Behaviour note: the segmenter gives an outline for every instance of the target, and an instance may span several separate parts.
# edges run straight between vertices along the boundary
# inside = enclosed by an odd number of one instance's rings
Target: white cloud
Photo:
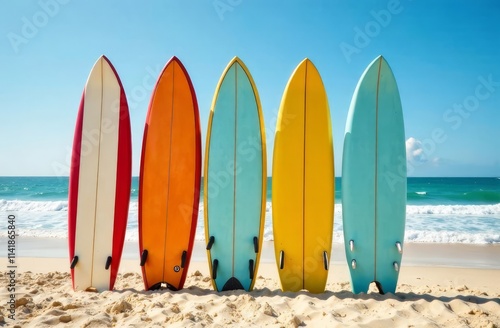
[[[434,166],[438,166],[440,165],[442,161],[441,158],[437,157],[436,157],[432,159],[432,163]]]
[[[426,163],[428,160],[423,148],[422,143],[421,141],[413,137],[411,137],[406,140],[406,153],[407,161],[410,163]]]
[[[436,145],[433,140],[429,139],[420,140],[414,137],[409,137],[405,143],[406,147],[407,167],[408,176],[448,176],[453,175],[460,176],[450,170],[452,162],[448,159],[437,156]]]

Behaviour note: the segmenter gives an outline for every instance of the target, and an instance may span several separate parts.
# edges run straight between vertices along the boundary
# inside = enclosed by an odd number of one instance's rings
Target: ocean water
[[[493,244],[500,244],[500,178],[408,178],[406,230],[405,242],[440,243]],[[7,215],[13,211],[17,217],[16,227],[20,236],[67,238],[67,211],[68,177],[0,177],[0,236],[7,236]],[[130,241],[138,241],[138,178],[134,177],[132,183],[131,198],[126,238]],[[343,243],[342,226],[341,179],[336,177],[335,206],[334,242]],[[265,230],[264,240],[272,240],[272,222],[271,189],[272,179],[268,178]],[[201,201],[195,240],[204,240],[203,201]]]

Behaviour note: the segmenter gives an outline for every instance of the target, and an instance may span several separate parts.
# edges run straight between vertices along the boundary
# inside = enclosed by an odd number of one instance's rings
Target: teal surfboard
[[[266,160],[264,123],[259,98],[255,84],[247,68],[239,58],[235,57],[229,63],[222,75],[215,92],[210,113],[207,134],[204,173],[204,199],[205,231],[208,259],[214,288],[218,291],[240,289],[251,290],[254,284],[260,256],[265,215],[266,195]]]
[[[401,102],[395,78],[386,60],[380,55],[366,69],[360,79],[354,93],[347,118],[343,152],[342,175],[342,204],[345,250],[350,272],[353,293],[367,292],[370,284],[375,281],[380,293],[395,292],[401,263],[405,224],[406,200],[406,159],[404,126]]]

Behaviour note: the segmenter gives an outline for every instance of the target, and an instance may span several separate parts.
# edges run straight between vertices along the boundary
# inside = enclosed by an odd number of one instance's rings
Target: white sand
[[[184,290],[174,292],[167,290],[150,292],[144,291],[135,249],[127,246],[114,290],[99,293],[75,292],[71,289],[68,260],[64,258],[36,257],[17,257],[15,322],[8,318],[9,276],[4,269],[0,275],[0,325],[24,327],[99,327],[114,326],[118,327],[205,326],[264,326],[287,327],[308,326],[424,327],[500,327],[500,246],[445,245],[407,244],[397,294],[378,295],[374,286],[368,294],[353,295],[350,290],[348,267],[344,263],[342,244],[334,245],[332,263],[326,293],[314,295],[304,291],[296,293],[281,291],[271,243],[265,245],[254,291],[215,292],[212,288],[202,243],[197,242]],[[45,241],[45,245],[33,253],[45,255],[61,248],[60,241]]]

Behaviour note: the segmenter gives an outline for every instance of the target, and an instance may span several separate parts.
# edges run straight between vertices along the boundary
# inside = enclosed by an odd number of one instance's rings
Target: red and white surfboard
[[[124,90],[117,73],[108,59],[102,55],[92,69],[84,90],[77,118],[73,145],[69,184],[68,219],[69,252],[73,290],[84,290],[92,287],[99,291],[113,289],[121,258],[125,235],[130,198],[131,176],[131,128],[127,102]]]

